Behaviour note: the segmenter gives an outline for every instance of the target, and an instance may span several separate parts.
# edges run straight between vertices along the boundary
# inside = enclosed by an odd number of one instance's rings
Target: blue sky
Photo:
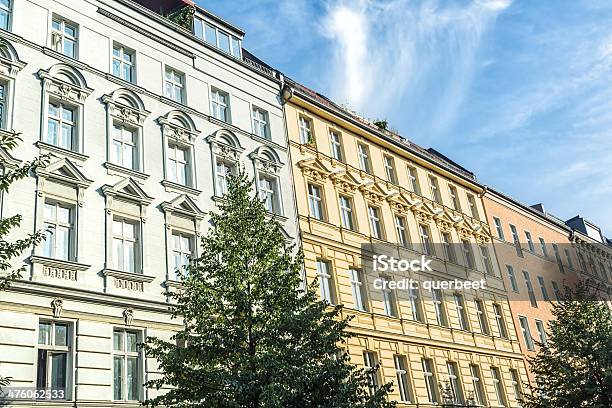
[[[605,0],[475,0],[467,1],[417,0],[199,0],[199,4],[247,31],[245,46],[261,58],[293,78],[370,118],[386,118],[400,134],[421,145],[435,148],[476,173],[479,180],[504,192],[527,204],[543,202],[548,211],[564,219],[580,214],[601,226],[608,236],[612,235],[612,23],[612,2]]]

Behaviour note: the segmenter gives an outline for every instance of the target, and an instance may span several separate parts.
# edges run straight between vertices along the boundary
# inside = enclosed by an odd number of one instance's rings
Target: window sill
[[[174,289],[184,289],[185,287],[184,283],[180,281],[172,280],[169,279],[164,282],[164,286],[169,289],[171,288]]]
[[[181,194],[184,193],[196,196],[200,195],[202,191],[191,187],[185,186],[168,180],[164,180],[160,183],[165,187],[166,192],[173,192]]]
[[[148,283],[152,282],[155,278],[154,276],[150,276],[146,275],[129,272],[120,271],[106,268],[103,271],[104,276],[109,277],[114,277],[114,278],[126,280],[134,282]]]
[[[38,141],[34,144],[42,151],[40,152],[44,154],[53,153],[61,156],[70,158],[76,160],[79,165],[86,161],[89,157],[89,156],[76,152],[59,147],[42,141]]]
[[[107,169],[107,173],[110,175],[128,176],[136,179],[145,180],[149,178],[149,175],[138,171],[123,167],[119,165],[110,162],[106,162],[102,165]]]
[[[42,256],[36,255],[32,255],[29,259],[32,264],[40,264],[44,266],[69,270],[76,271],[83,271],[88,269],[91,265],[84,264],[76,262],[50,258]]]

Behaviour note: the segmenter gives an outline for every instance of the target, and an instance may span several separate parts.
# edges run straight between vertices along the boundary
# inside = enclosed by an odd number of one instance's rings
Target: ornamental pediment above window
[[[407,212],[412,208],[414,204],[413,204],[408,200],[398,191],[394,190],[385,198],[389,203],[393,211],[398,213],[403,214]]]
[[[86,98],[93,92],[93,89],[89,88],[84,77],[78,70],[66,64],[59,63],[46,70],[38,70],[38,77],[42,80],[45,91],[49,94],[63,101],[67,101],[82,104],[84,103]]]
[[[86,188],[92,183],[92,180],[87,179],[84,174],[80,171],[76,165],[66,158],[61,158],[43,167],[38,167],[34,173],[40,178],[55,180],[66,184]]]
[[[139,96],[130,90],[124,89],[117,89],[112,94],[103,96],[102,101],[107,104],[109,115],[113,118],[121,123],[142,126],[146,117],[151,113],[146,110],[143,102]]]
[[[313,181],[321,181],[326,180],[331,173],[331,170],[329,169],[314,157],[311,157],[300,160],[297,165],[302,169],[302,171],[305,176]]]
[[[333,181],[334,185],[343,193],[348,194],[353,194],[359,187],[362,183],[354,176],[348,171],[341,169],[343,170],[336,171],[331,174],[330,177]]]
[[[369,181],[362,184],[359,188],[363,195],[366,201],[377,204],[383,202],[389,194],[386,190],[379,185],[379,184],[372,181]]]
[[[273,175],[277,175],[280,171],[284,164],[280,160],[278,154],[272,149],[266,146],[259,146],[256,150],[252,152],[249,156],[254,162],[256,169],[261,172],[266,174]]]
[[[206,138],[206,140],[211,146],[212,151],[215,155],[227,160],[235,162],[239,161],[241,153],[245,151],[241,145],[239,140],[233,132],[225,129],[221,129]]]
[[[25,67],[26,63],[20,60],[16,51],[12,45],[7,41],[3,39],[0,39],[0,74],[11,78],[15,78],[19,71]]]
[[[190,116],[182,111],[175,110],[157,119],[162,128],[164,136],[178,142],[184,142],[192,144],[200,133],[197,129],[194,122]]]

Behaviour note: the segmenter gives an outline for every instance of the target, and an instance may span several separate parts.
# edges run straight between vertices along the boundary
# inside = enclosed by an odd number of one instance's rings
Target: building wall
[[[208,230],[208,213],[215,210],[220,193],[214,165],[218,158],[242,168],[259,182],[264,176],[275,182],[276,211],[289,239],[297,238],[297,225],[282,107],[279,102],[279,82],[268,72],[259,71],[244,61],[228,56],[143,8],[122,0],[81,0],[77,9],[69,0],[12,0],[10,31],[0,31],[3,40],[0,79],[9,88],[7,117],[1,134],[20,133],[23,140],[15,151],[0,153],[5,169],[43,154],[50,154],[50,164],[31,176],[14,184],[2,200],[2,216],[23,215],[22,225],[9,238],[15,239],[43,228],[44,203],[61,203],[71,208],[72,235],[70,260],[59,260],[44,256],[44,244],[15,262],[27,268],[22,280],[0,295],[0,373],[13,377],[12,386],[34,387],[37,379],[40,322],[68,323],[69,327],[69,399],[78,400],[80,406],[138,406],[138,401],[126,404],[113,399],[113,329],[127,329],[138,333],[141,340],[150,335],[168,339],[182,322],[172,319],[166,292],[177,285],[172,254],[173,232],[191,237],[192,255],[197,255],[197,239]],[[79,141],[72,151],[44,144],[47,133],[47,99],[76,109]],[[113,221],[120,218],[135,223],[141,255],[134,272],[116,270],[112,245]],[[138,133],[143,167],[135,171],[110,164],[111,130],[113,124],[125,124]],[[78,54],[73,59],[51,49],[51,19],[60,16],[78,26]],[[189,186],[169,181],[168,144],[183,146],[192,155],[188,160],[193,180]],[[136,63],[134,84],[113,76],[111,59],[114,41],[135,52]],[[185,98],[177,103],[164,95],[164,72],[167,65],[184,74]],[[210,93],[214,87],[228,93],[231,124],[212,117]],[[267,112],[267,137],[256,136],[251,121],[253,105]],[[153,380],[158,374],[154,362],[141,360],[138,368],[142,380]],[[138,400],[153,395],[140,387]]]
[[[447,362],[457,362],[464,396],[474,395],[469,364],[478,364],[483,374],[487,404],[498,405],[490,369],[497,366],[501,371],[504,392],[510,406],[518,406],[509,369],[516,369],[523,383],[527,378],[502,279],[495,259],[493,273],[487,274],[478,246],[490,243],[489,230],[479,194],[482,190],[477,184],[456,175],[393,144],[334,113],[333,109],[322,108],[296,89],[285,107],[295,181],[296,196],[305,256],[306,275],[309,283],[318,278],[321,286],[322,277],[317,268],[318,261],[328,262],[333,303],[344,305],[344,314],[354,316],[349,329],[355,336],[348,342],[348,351],[357,366],[364,366],[363,352],[372,351],[381,364],[381,380],[395,383],[392,399],[400,400],[394,360],[395,354],[407,357],[412,399],[399,406],[430,406],[422,364],[422,358],[432,358],[436,381],[445,384],[448,380]],[[385,311],[383,291],[374,288],[374,280],[380,277],[371,267],[372,256],[385,253],[403,259],[416,259],[424,252],[419,233],[419,225],[428,225],[435,249],[432,272],[401,272],[385,274],[391,281],[412,278],[420,282],[433,279],[486,280],[487,289],[463,291],[469,329],[461,330],[452,290],[443,291],[443,307],[448,318],[448,327],[438,325],[431,293],[421,288],[419,294],[422,304],[422,322],[414,320],[407,290],[393,290],[394,317]],[[457,262],[446,260],[441,244],[441,230],[450,233],[457,251],[460,239],[468,239],[474,251],[475,267],[469,268],[462,253],[457,252]],[[363,271],[363,285],[366,289],[366,310],[358,310],[349,273],[350,268]],[[355,225],[353,230],[342,224],[339,205],[340,194],[351,198]],[[368,205],[379,207],[384,236],[380,239],[374,238],[370,228],[367,210]],[[323,215],[318,218],[309,207],[309,185],[318,186],[321,192]],[[368,145],[372,168],[370,173],[360,170],[357,142]],[[343,160],[332,159],[329,131],[339,132],[342,142]],[[404,216],[409,237],[407,245],[401,245],[393,220],[395,215]],[[406,165],[415,166],[421,189],[421,195],[410,191]],[[475,308],[475,299],[483,301],[489,334],[482,334]],[[389,182],[383,164],[383,154],[393,157],[397,182]],[[440,205],[431,199],[428,175],[437,178],[442,200]],[[494,316],[493,304],[499,305],[508,335],[502,338]],[[480,220],[468,214],[467,193],[475,196]],[[448,188],[449,184],[456,187],[462,210],[453,210]],[[308,119],[313,137],[300,138],[300,118]]]

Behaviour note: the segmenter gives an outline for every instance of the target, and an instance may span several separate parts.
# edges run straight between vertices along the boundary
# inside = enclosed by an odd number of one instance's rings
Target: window
[[[234,173],[234,165],[229,162],[224,160],[218,159],[216,164],[216,168],[217,190],[219,196],[223,196],[227,193],[228,189],[228,179],[230,175]]]
[[[173,232],[172,237],[172,251],[175,280],[179,280],[180,277],[179,272],[185,273],[193,254],[193,244],[194,240],[192,236],[179,232]]]
[[[449,185],[449,195],[451,200],[451,204],[453,209],[461,212],[461,208],[456,187]]]
[[[419,224],[419,228],[420,232],[421,240],[423,247],[423,252],[428,255],[434,255],[434,250],[430,234],[430,230],[428,226],[421,224]]]
[[[458,376],[459,370],[456,362],[447,362],[448,378],[449,383],[452,396],[453,400],[452,402],[458,404],[462,404],[464,400],[462,387],[461,382]]]
[[[11,0],[0,0],[0,29],[9,30],[10,23],[11,9]]]
[[[43,244],[43,254],[45,257],[68,261],[74,261],[75,234],[74,221],[74,207],[62,203],[47,201],[44,205],[43,217],[44,219],[44,229],[48,230],[46,239]]]
[[[379,239],[383,239],[383,232],[380,217],[380,210],[376,207],[368,206],[368,212],[370,224],[371,232],[373,237]]]
[[[181,103],[185,103],[185,78],[184,74],[177,71],[171,68],[166,67],[165,72],[165,96],[171,99],[176,102]]]
[[[369,351],[364,351],[363,354],[365,370],[367,374],[368,380],[368,387],[370,395],[373,395],[380,386],[378,376],[375,370],[377,364],[376,353]]]
[[[568,265],[570,269],[574,269],[574,267],[573,263],[572,258],[568,249],[564,249],[565,257],[566,255]]]
[[[437,386],[437,382],[433,370],[433,363],[431,359],[422,359],[422,365],[424,378],[429,402],[437,404],[438,402]]]
[[[484,303],[481,299],[477,299],[473,302],[475,302],[476,312],[480,328],[480,332],[485,335],[490,335],[490,330],[486,313]]]
[[[494,222],[497,234],[499,239],[501,240],[505,240],[502,224],[500,219],[496,217],[493,217]]]
[[[329,262],[320,260],[317,260],[317,276],[319,280],[320,292],[321,298],[326,301],[330,304],[335,304],[335,291],[334,291],[331,273],[331,268]]]
[[[252,117],[253,133],[258,136],[263,138],[270,139],[268,115],[267,111],[264,110],[257,107],[252,107]]]
[[[521,400],[523,399],[522,395],[521,382],[519,374],[517,370],[515,369],[510,369],[511,378],[511,382],[512,386],[515,396],[516,401],[518,402],[518,406],[521,407]]]
[[[510,227],[514,245],[515,245],[517,254],[519,257],[523,257],[523,254],[522,250],[518,233],[516,227],[510,223]]]
[[[351,268],[349,269],[349,273],[352,291],[355,309],[363,311],[367,311],[367,303],[365,282],[363,272],[359,270]]]
[[[538,276],[537,278],[538,280],[543,298],[546,301],[550,301],[550,298],[548,294],[544,279],[542,276]]]
[[[442,243],[444,251],[445,259],[453,263],[457,263],[457,258],[454,247],[453,247],[450,233],[446,232],[442,232]]]
[[[67,398],[70,371],[72,342],[70,326],[66,323],[53,321],[53,322],[40,321],[38,327],[37,373],[36,386],[39,390],[50,389],[65,390]]]
[[[470,330],[468,319],[463,296],[459,294],[454,294],[454,299],[457,312],[461,329],[466,331]]]
[[[190,153],[188,149],[169,141],[167,155],[167,177],[169,181],[188,186],[192,186],[191,173]]]
[[[138,350],[139,336],[137,332],[120,329],[116,329],[113,333],[113,400],[136,401],[140,400],[141,374],[140,376],[141,368],[140,354]]]
[[[542,255],[547,258],[548,258],[548,253],[547,249],[546,244],[543,238],[540,237],[539,240],[542,252]]]
[[[531,233],[528,231],[524,231],[526,239],[528,246],[529,251],[534,252],[535,250],[535,248],[532,240]]]
[[[523,336],[526,346],[528,350],[532,351],[535,349],[533,341],[531,335],[527,318],[524,316],[519,316],[519,320]]]
[[[312,126],[312,121],[302,116],[300,116],[298,120],[299,121],[300,139],[300,143],[305,144],[314,144],[314,140]]]
[[[0,129],[5,129],[6,127],[6,121],[5,114],[6,116],[7,99],[6,101],[7,93],[7,87],[5,83],[0,82]]]
[[[436,316],[437,324],[440,326],[448,326],[448,320],[446,314],[443,297],[443,295],[440,289],[432,289],[431,294],[432,292],[432,301],[434,305]]]
[[[420,322],[423,322],[423,318],[422,307],[421,299],[419,295],[418,288],[410,286],[408,293],[411,309],[412,320]]]
[[[561,293],[558,285],[557,282],[553,281],[551,281],[551,286],[552,284],[554,294],[557,301],[561,301],[562,299]]]
[[[135,170],[139,170],[138,136],[137,131],[119,124],[113,124],[112,134],[111,157],[111,162],[125,168]]]
[[[343,162],[343,152],[341,138],[341,134],[335,131],[330,131],[329,135],[330,135],[331,156],[335,159]]]
[[[113,48],[112,63],[113,75],[131,83],[135,83],[136,72],[135,69],[135,52],[127,49],[121,45],[114,43]]]
[[[563,264],[560,254],[559,249],[557,244],[553,243],[552,246],[556,261],[561,272],[561,273],[565,273],[564,265]]]
[[[69,22],[59,17],[54,17],[52,20],[52,24],[51,45],[54,50],[72,58],[77,58],[77,25]]]
[[[137,257],[140,252],[139,247],[138,231],[137,224],[133,222],[123,219],[117,218],[113,220],[112,231],[113,268],[119,271],[134,273],[137,271]]]
[[[48,109],[48,123],[47,138],[46,142],[52,145],[60,147],[67,150],[73,150],[77,147],[75,146],[76,120],[76,109],[68,106],[62,103],[50,101]]]
[[[508,405],[506,396],[503,385],[499,368],[495,367],[491,367],[491,375],[498,403],[500,406],[507,407]]]
[[[409,179],[408,189],[416,194],[421,195],[420,185],[418,180],[416,167],[408,166],[408,181]]]
[[[228,94],[214,88],[211,92],[211,113],[213,117],[224,122],[229,123],[231,118],[229,104],[229,98]]]
[[[398,244],[405,248],[409,247],[408,236],[406,228],[406,220],[404,216],[395,215],[395,225],[398,238]]]
[[[528,271],[523,270],[523,275],[528,292],[529,297],[532,307],[537,307],[537,303],[535,295],[532,284],[531,285],[530,277]]]
[[[276,178],[269,176],[260,176],[260,194],[266,208],[269,212],[274,213],[280,213],[280,205],[277,182]]]
[[[317,186],[318,185],[308,184],[308,195],[310,211],[310,216],[318,220],[323,220],[324,216],[323,201],[321,187]]]
[[[501,338],[507,338],[508,336],[507,330],[502,309],[500,304],[494,303],[493,306],[494,313],[497,326]]]
[[[384,164],[386,176],[388,181],[394,184],[397,184],[397,178],[395,170],[394,160],[392,157],[388,156],[384,156]]]
[[[381,277],[382,283],[383,303],[384,307],[384,311],[387,316],[397,317],[397,314],[395,296],[393,290],[389,289],[388,284],[389,279],[386,277]]]
[[[339,195],[339,203],[341,214],[342,227],[352,230],[356,229],[355,228],[353,217],[352,201],[350,197]]]
[[[545,346],[548,344],[547,341],[547,335],[545,329],[545,327],[543,321],[536,319],[535,318],[536,327],[538,334],[540,344]]]
[[[215,47],[231,55],[236,58],[241,58],[241,40],[219,29],[200,18],[195,17],[194,20],[194,34],[195,36],[204,40]]]
[[[462,246],[464,254],[465,261],[467,267],[473,269],[475,266],[474,254],[473,253],[472,246],[469,240],[463,238],[462,242]]]
[[[487,246],[481,244],[480,249],[481,255],[485,269],[485,273],[491,275],[495,274],[494,273],[493,266],[489,251]]]
[[[472,384],[474,391],[474,395],[475,401],[477,405],[485,405],[486,403],[484,388],[483,382],[481,378],[480,369],[477,365],[471,364],[470,367],[470,371],[472,380]]]
[[[361,170],[366,172],[367,173],[371,173],[371,164],[369,156],[369,150],[367,146],[363,144],[359,143],[358,144],[358,149],[359,165]]]
[[[474,195],[470,194],[467,194],[468,201],[468,205],[471,216],[476,219],[479,219],[479,215],[477,206]]]
[[[408,365],[406,356],[395,355],[394,360],[396,372],[397,384],[399,389],[400,397],[400,401],[410,403],[412,400],[410,382],[407,367]]]
[[[436,177],[432,176],[429,176],[430,189],[431,199],[437,203],[442,204],[441,194],[440,194],[438,181]]]
[[[519,292],[518,286],[513,268],[512,266],[508,265],[506,265],[507,271],[512,290],[515,292]]]

